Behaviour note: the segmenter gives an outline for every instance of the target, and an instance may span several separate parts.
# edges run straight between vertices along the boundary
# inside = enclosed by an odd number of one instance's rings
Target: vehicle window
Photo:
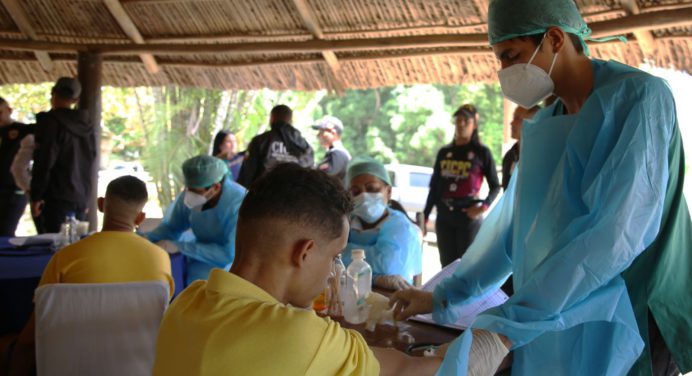
[[[426,173],[419,173],[414,172],[410,173],[410,186],[415,187],[429,187],[430,179],[431,179],[431,175]]]
[[[388,171],[389,176],[391,183],[392,181],[393,186],[398,186],[398,183],[395,178],[395,173],[392,171]]]

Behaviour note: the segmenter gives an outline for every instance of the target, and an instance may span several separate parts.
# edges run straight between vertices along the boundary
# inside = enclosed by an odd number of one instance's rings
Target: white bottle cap
[[[352,252],[352,259],[365,259],[365,254],[363,249],[353,249]]]

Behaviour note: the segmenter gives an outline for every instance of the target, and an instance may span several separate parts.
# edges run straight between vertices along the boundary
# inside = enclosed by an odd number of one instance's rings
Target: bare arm
[[[35,354],[34,350],[35,336],[35,313],[32,313],[31,317],[23,329],[18,338],[10,359],[9,360],[9,376],[32,375],[35,371]]]
[[[372,350],[375,356],[378,360],[380,364],[380,375],[385,376],[393,375],[400,376],[405,376],[409,375],[414,376],[434,375],[442,362],[442,357],[412,357],[394,349],[373,347]]]

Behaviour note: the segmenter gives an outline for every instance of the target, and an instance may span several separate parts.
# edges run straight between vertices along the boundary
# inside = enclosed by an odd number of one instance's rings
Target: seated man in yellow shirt
[[[163,249],[136,234],[133,230],[146,218],[142,210],[148,199],[146,184],[133,176],[124,176],[111,181],[107,187],[105,198],[98,198],[98,209],[104,213],[104,219],[102,231],[64,248],[55,253],[44,270],[38,286],[59,283],[113,283],[161,280],[169,284],[171,297],[174,292],[174,287],[169,256]],[[34,340],[35,318],[33,314],[19,337],[15,346],[10,366],[14,374],[24,374],[34,366]]]
[[[306,169],[294,164],[284,164],[276,167],[252,185],[240,208],[236,244],[236,258],[229,272],[214,268],[207,281],[196,281],[178,296],[164,316],[157,341],[154,375],[358,375],[397,374],[433,375],[440,364],[442,358],[414,358],[392,349],[370,348],[359,333],[343,328],[331,319],[319,317],[310,307],[312,302],[326,287],[332,261],[346,245],[352,201],[340,182],[319,171]]]

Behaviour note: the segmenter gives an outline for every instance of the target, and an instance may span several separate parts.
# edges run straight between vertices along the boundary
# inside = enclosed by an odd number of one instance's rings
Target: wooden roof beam
[[[65,43],[11,39],[0,39],[0,49],[31,51],[65,51],[69,52],[80,51],[99,51],[108,55],[137,55],[143,53],[150,53],[179,55],[222,54],[277,53],[319,53],[324,50],[341,51],[362,51],[413,48],[466,47],[487,47],[487,34],[471,34],[469,35],[442,35],[365,39],[329,40],[314,40],[295,42],[230,43],[208,44],[155,44],[149,43],[144,45],[115,43],[91,44]]]
[[[692,24],[692,6],[688,6],[683,8],[673,9],[654,12],[648,12],[617,19],[591,23],[590,27],[593,32],[592,36],[596,38],[618,35],[623,35],[640,31],[646,31],[686,26]]]
[[[230,43],[208,44],[127,44],[113,43],[93,44],[59,43],[40,41],[9,39],[0,39],[0,49],[27,51],[52,51],[56,52],[99,51],[107,55],[138,55],[144,53],[183,55],[216,54],[239,55],[255,53],[319,53],[326,50],[337,51],[378,51],[403,49],[477,47],[488,48],[487,34],[477,34],[451,35],[433,35],[375,38],[371,39],[315,40],[292,42]],[[661,29],[692,25],[692,6],[679,9],[639,14],[624,18],[592,23],[593,37],[601,37],[626,34],[636,31]]]
[[[31,40],[39,40],[38,36],[23,8],[17,0],[2,0],[2,3],[21,32],[27,36]],[[38,50],[33,53],[43,69],[47,72],[53,71],[53,63],[48,53],[48,52]]]
[[[473,47],[462,47],[439,50],[409,51],[391,52],[387,53],[383,52],[353,56],[345,56],[340,58],[340,62],[354,62],[384,60],[398,59],[402,58],[444,56],[463,56],[482,55],[493,56],[491,48]],[[225,62],[216,63],[160,61],[158,62],[159,66],[208,68],[225,68],[248,67],[280,65],[305,64],[316,64],[324,62],[322,58],[310,58],[304,59],[287,57],[267,60],[255,61]],[[25,62],[28,61],[20,56],[10,56],[0,57],[0,61],[17,62]],[[136,61],[119,59],[117,60],[103,60],[104,64],[132,64]],[[57,62],[73,62],[74,58],[64,57],[55,57],[53,60]]]
[[[320,26],[316,16],[311,8],[305,0],[293,0],[293,3],[297,9],[305,26],[316,39],[324,39],[324,34]],[[340,94],[342,94],[344,90],[344,84],[341,78],[341,66],[333,50],[322,50],[321,53],[331,72],[334,89]]]
[[[639,45],[642,52],[645,56],[650,56],[654,55],[656,47],[655,39],[652,32],[648,30],[634,30],[633,33]],[[623,8],[629,15],[635,15],[640,14],[641,11],[639,6],[635,0],[620,0],[621,4]]]
[[[110,13],[117,22],[125,34],[135,43],[140,45],[145,44],[144,39],[136,26],[122,5],[119,0],[103,0]],[[139,56],[149,73],[154,74],[158,73],[160,69],[153,55],[149,53],[144,53]]]

